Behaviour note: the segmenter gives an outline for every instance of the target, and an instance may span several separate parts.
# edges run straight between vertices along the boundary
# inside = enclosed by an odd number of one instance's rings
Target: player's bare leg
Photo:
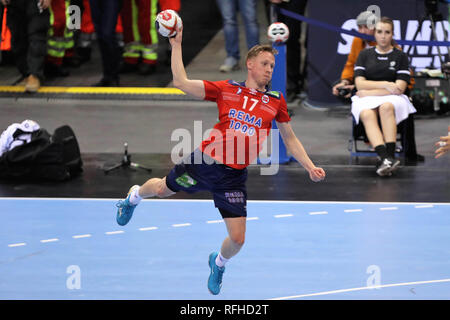
[[[238,253],[244,244],[245,240],[246,222],[246,217],[239,217],[235,218],[225,218],[224,220],[227,227],[228,237],[223,241],[220,253],[224,259],[229,259]]]
[[[176,194],[166,186],[166,177],[163,178],[152,178],[150,179],[141,186],[140,186],[139,191],[139,195],[141,198],[158,197],[163,198]]]
[[[217,295],[220,291],[222,284],[222,277],[225,270],[225,264],[229,259],[237,254],[243,246],[245,241],[246,221],[246,217],[238,217],[234,218],[224,218],[225,223],[228,231],[228,235],[223,242],[220,253],[214,252],[210,254],[208,263],[211,271],[208,281],[208,289],[212,294]]]

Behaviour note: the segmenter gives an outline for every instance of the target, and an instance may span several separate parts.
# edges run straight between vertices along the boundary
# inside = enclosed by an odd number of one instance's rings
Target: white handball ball
[[[277,43],[284,42],[288,41],[289,35],[289,30],[287,26],[283,23],[279,22],[273,22],[268,28],[267,35],[270,41]]]
[[[182,21],[176,11],[169,9],[158,13],[155,23],[157,31],[164,37],[174,37],[176,34],[178,29],[182,27]]]

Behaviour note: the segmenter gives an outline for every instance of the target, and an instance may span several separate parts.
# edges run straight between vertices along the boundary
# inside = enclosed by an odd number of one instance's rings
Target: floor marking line
[[[361,212],[364,210],[360,209],[345,209],[344,212],[349,212],[347,213],[356,212]]]
[[[15,247],[24,246],[27,244],[25,243],[16,243],[14,244],[9,244],[8,247]]]
[[[319,203],[324,204],[353,204],[376,205],[380,204],[411,205],[429,204],[446,206],[450,206],[450,202],[434,202],[430,203],[418,202],[381,202],[365,201],[367,202],[359,201],[305,201],[283,200],[247,200],[247,202],[254,203],[270,203],[301,204],[315,204]],[[108,202],[113,201],[117,201],[117,198],[70,198],[64,197],[60,198],[44,197],[0,197],[0,201],[6,200],[35,201],[62,201],[60,200],[69,201],[104,201]],[[148,202],[204,202],[213,203],[213,200],[203,199],[145,199],[141,201]]]
[[[146,231],[155,230],[159,228],[157,227],[144,227],[137,229],[140,231]]]
[[[126,231],[108,231],[110,232],[105,232],[106,235],[108,235],[121,234],[125,232]]]
[[[309,215],[319,215],[328,214],[328,212],[326,211],[318,211],[316,212],[309,212]]]
[[[182,227],[191,226],[191,223],[184,223],[180,224],[173,224],[172,227]]]
[[[384,211],[394,210],[398,210],[398,207],[381,207],[383,208],[379,208],[379,210]]]
[[[248,221],[255,220],[259,220],[259,217],[247,217],[246,221],[247,220]]]
[[[75,235],[71,237],[75,239],[86,238],[91,237],[91,234],[84,234],[80,235]]]
[[[279,215],[274,215],[275,218],[280,218],[291,217],[294,215],[292,214],[277,214]]]
[[[316,296],[332,294],[350,292],[368,290],[379,288],[383,288],[403,286],[424,284],[437,283],[450,282],[450,279],[440,279],[438,280],[419,281],[411,282],[397,283],[382,285],[374,286],[370,286],[355,288],[343,289],[314,293],[298,295],[282,297],[267,299],[270,300],[283,300],[299,298]]]
[[[40,240],[41,243],[46,243],[59,241],[59,239],[57,238],[52,238],[50,239]]]
[[[431,205],[416,205],[415,208],[432,208],[435,206]]]
[[[222,223],[225,221],[221,220],[210,220],[208,221],[205,222],[209,224],[218,223]]]

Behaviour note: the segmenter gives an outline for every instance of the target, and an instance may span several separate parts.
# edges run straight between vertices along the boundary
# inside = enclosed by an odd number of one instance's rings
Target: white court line
[[[280,218],[291,217],[294,215],[292,214],[277,214],[279,215],[274,215],[275,218]]]
[[[361,212],[364,210],[360,209],[346,209],[343,211],[349,213],[354,212]]]
[[[307,294],[297,295],[282,297],[267,299],[270,300],[284,300],[300,298],[307,297],[325,295],[341,293],[366,290],[382,288],[395,287],[401,286],[416,285],[424,284],[437,283],[450,282],[450,279],[441,279],[439,280],[419,281],[413,282],[409,282],[389,284],[376,286],[370,286],[355,288],[344,289],[328,291]]]
[[[184,223],[180,224],[173,224],[172,227],[182,227],[191,226],[191,223]]]
[[[326,211],[319,211],[317,212],[309,212],[310,215],[319,215],[328,214],[328,212]]]
[[[416,205],[415,208],[432,208],[435,206],[431,205]]]
[[[209,224],[219,223],[223,223],[225,221],[221,220],[210,220],[208,221],[205,222]]]
[[[246,221],[247,220],[248,221],[255,220],[259,220],[259,217],[247,217]]]
[[[398,210],[398,207],[381,207],[383,208],[379,208],[379,210],[384,211],[394,210]]]
[[[8,247],[15,247],[24,246],[27,244],[25,243],[16,243],[14,244],[9,244]]]
[[[352,201],[305,201],[283,200],[249,200],[246,202],[253,203],[274,203],[297,204],[315,204],[319,203],[330,204],[352,204],[375,205],[383,204],[400,205],[419,205],[421,204],[428,205],[431,203],[417,202],[374,202]],[[0,197],[0,201],[7,200],[30,201],[59,201],[63,200],[68,201],[104,201],[108,202],[113,201],[117,201],[117,198],[50,198],[26,197]],[[213,203],[213,200],[201,199],[144,199],[143,202],[206,202]],[[435,202],[432,204],[437,205],[450,206],[450,202]]]
[[[41,243],[46,243],[59,241],[59,239],[57,238],[52,238],[50,239],[40,240]]]
[[[125,232],[123,231],[108,231],[110,232],[105,232],[106,235],[110,235],[121,234]]]
[[[140,231],[146,231],[155,230],[159,228],[157,227],[144,227],[142,228],[137,229]]]
[[[84,234],[80,235],[75,235],[71,237],[75,239],[86,238],[91,237],[91,234]]]

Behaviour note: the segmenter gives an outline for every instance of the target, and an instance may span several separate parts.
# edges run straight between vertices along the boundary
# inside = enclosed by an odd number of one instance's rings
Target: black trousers
[[[94,25],[101,54],[102,59],[103,77],[104,79],[118,81],[119,79],[119,70],[121,58],[121,53],[118,44],[115,31],[119,14],[122,7],[123,0],[90,0],[92,20]]]
[[[11,32],[11,49],[18,68],[21,74],[25,77],[31,74],[43,79],[43,72],[45,59],[47,52],[47,35],[49,27],[49,8],[40,12],[37,6],[37,1],[27,0],[12,0],[8,6],[7,17],[7,24]]]

